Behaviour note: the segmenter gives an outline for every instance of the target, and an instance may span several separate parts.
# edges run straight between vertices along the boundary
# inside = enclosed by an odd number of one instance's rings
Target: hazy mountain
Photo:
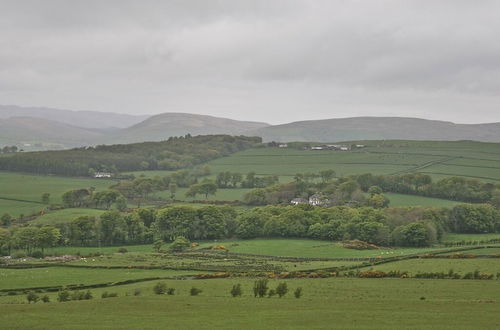
[[[490,142],[500,142],[500,123],[480,124],[455,124],[451,122],[420,119],[414,118],[388,117],[352,117],[354,118],[330,119],[294,122],[287,124],[278,125],[262,128],[248,132],[249,134],[263,137],[264,141],[306,141],[329,142],[355,140],[405,139],[410,140],[472,140]]]
[[[171,136],[179,136],[187,134],[196,135],[218,134],[241,135],[245,135],[249,131],[270,126],[268,123],[241,121],[204,115],[189,114],[183,113],[164,113],[153,116],[139,123],[128,128],[116,131],[108,137],[110,141],[124,143],[128,142],[149,141],[155,141],[164,140]]]
[[[57,146],[64,147],[70,147],[88,144],[104,135],[104,133],[97,130],[93,130],[70,125],[54,121],[39,118],[25,117],[14,117],[6,119],[0,119],[0,143],[5,144],[14,144],[21,147],[25,144],[34,144],[39,143],[50,144],[51,147]]]
[[[55,121],[85,128],[125,128],[138,123],[148,118],[150,115],[137,115],[139,116],[106,112],[90,111],[80,111],[66,110],[42,107],[23,107],[12,105],[0,105],[0,119],[3,119],[15,117],[32,117]]]

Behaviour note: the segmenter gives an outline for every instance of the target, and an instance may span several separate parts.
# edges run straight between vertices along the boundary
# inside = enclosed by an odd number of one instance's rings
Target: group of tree
[[[61,234],[58,228],[51,226],[36,227],[32,226],[20,227],[16,226],[12,226],[7,229],[0,228],[0,253],[10,254],[13,249],[19,249],[24,250],[30,256],[34,251],[40,249],[43,254],[44,249],[58,245],[61,243]]]
[[[279,181],[278,176],[274,175],[268,176],[259,176],[254,172],[248,172],[245,176],[241,173],[235,172],[225,171],[217,174],[215,182],[218,188],[262,188],[277,184]]]
[[[10,153],[14,153],[18,152],[18,147],[14,145],[12,146],[5,146],[2,148],[0,148],[0,153],[8,154]]]
[[[252,137],[221,135],[193,136],[187,135],[183,137],[172,137],[165,141],[157,142],[150,142],[116,145],[101,145],[93,147],[85,147],[68,150],[19,153],[0,158],[0,170],[46,174],[57,174],[71,176],[88,176],[97,171],[110,170],[114,172],[145,170],[176,170],[191,167],[232,153],[250,148],[261,144],[261,138]]]
[[[469,179],[461,177],[447,177],[434,182],[430,176],[422,173],[416,173],[400,175],[375,175],[368,173],[364,174],[351,176],[348,178],[357,182],[362,190],[366,191],[372,186],[379,186],[383,191],[388,192],[434,197],[471,203],[490,203],[500,207],[500,184],[485,182],[475,179]]]
[[[92,188],[86,188],[76,189],[65,192],[62,196],[63,206],[69,208],[94,206],[96,208],[110,209],[114,204],[118,210],[124,210],[127,206],[127,201],[123,195],[116,190],[111,189],[95,192],[95,188],[91,187]],[[44,199],[45,195],[43,195],[42,200]]]

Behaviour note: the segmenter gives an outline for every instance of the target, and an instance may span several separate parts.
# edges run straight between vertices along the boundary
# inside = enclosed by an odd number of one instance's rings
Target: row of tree
[[[106,145],[78,148],[69,150],[19,153],[0,158],[0,170],[46,174],[58,174],[70,176],[88,176],[97,171],[111,170],[116,172],[146,170],[174,170],[191,167],[232,153],[250,148],[261,144],[261,138],[240,136],[236,137],[225,135],[192,136],[187,135],[183,137],[173,137],[161,142],[149,142],[119,145]]]
[[[323,208],[313,207],[309,205],[257,207],[239,214],[235,208],[227,206],[207,206],[203,207],[175,206],[157,210],[147,209],[137,209],[129,213],[122,213],[115,211],[104,212],[100,217],[82,216],[70,222],[50,227],[38,228],[34,226],[18,227],[14,226],[0,230],[0,246],[4,252],[14,247],[25,249],[29,254],[36,248],[43,248],[58,244],[77,246],[108,246],[126,244],[149,244],[158,240],[171,241],[178,237],[184,237],[190,240],[218,239],[236,237],[240,238],[277,237],[311,238],[338,241],[355,239],[378,245],[413,246],[428,246],[439,242],[444,232],[473,233],[485,233],[500,232],[500,212],[488,204],[460,204],[451,209],[414,207],[377,209],[371,207],[353,208],[342,206]]]

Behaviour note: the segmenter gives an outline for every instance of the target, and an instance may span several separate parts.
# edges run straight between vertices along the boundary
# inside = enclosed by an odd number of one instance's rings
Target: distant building
[[[313,194],[309,199],[308,203],[313,206],[326,206],[328,205],[330,201],[326,198],[325,198],[320,194]]]
[[[108,172],[96,172],[94,176],[96,178],[111,178],[112,176],[112,174]]]
[[[285,143],[283,144],[279,144],[278,147],[281,148],[286,148],[289,146]]]
[[[303,198],[295,198],[293,199],[289,202],[293,205],[303,204],[307,204],[308,202],[308,200]]]
[[[312,149],[310,150],[323,150],[326,148],[322,146],[314,146],[310,148]]]

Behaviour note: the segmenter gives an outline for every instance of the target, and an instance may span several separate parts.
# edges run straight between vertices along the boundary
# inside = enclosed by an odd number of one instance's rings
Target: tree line
[[[261,138],[255,137],[220,135],[212,135],[191,137],[189,134],[183,137],[172,137],[165,141],[157,142],[150,142],[116,145],[101,145],[93,147],[85,147],[68,150],[19,153],[14,153],[6,157],[0,157],[0,170],[18,171],[42,174],[57,174],[71,176],[91,176],[98,171],[120,172],[125,171],[150,170],[174,170],[191,167],[216,158],[226,156],[232,153],[256,146],[261,144]]]
[[[0,228],[0,248],[3,253],[7,253],[13,248],[20,248],[31,254],[37,248],[43,249],[55,245],[82,246],[108,246],[130,244],[150,244],[159,240],[164,242],[171,241],[178,237],[184,237],[190,240],[205,240],[209,239],[273,237],[308,238],[337,241],[348,240],[358,240],[382,246],[429,246],[439,242],[445,232],[468,233],[487,233],[500,232],[500,211],[487,204],[460,204],[451,209],[426,207],[406,207],[379,209],[369,207],[353,208],[342,206],[319,208],[304,204],[296,206],[273,206],[259,207],[240,213],[232,206],[207,206],[203,207],[181,206],[166,207],[158,210],[141,208],[125,213],[114,210],[105,212],[98,217],[88,216],[81,216],[67,223],[41,227],[31,226],[11,226],[7,228]]]

